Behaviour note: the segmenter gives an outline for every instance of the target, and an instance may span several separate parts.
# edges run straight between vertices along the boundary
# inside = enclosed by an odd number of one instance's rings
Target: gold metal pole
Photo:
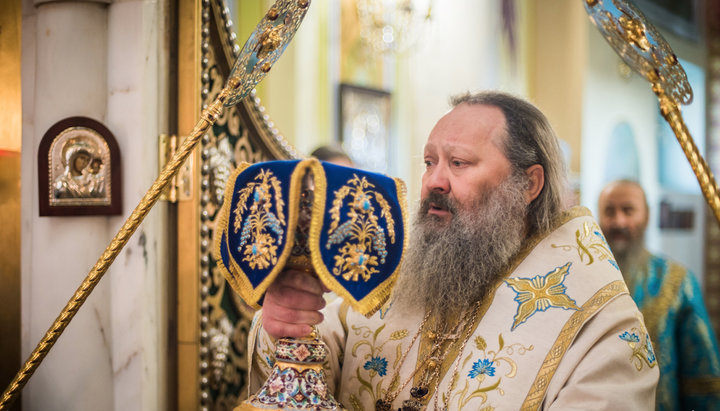
[[[202,136],[218,118],[224,106],[232,106],[244,98],[267,73],[292,39],[310,4],[310,0],[276,0],[245,44],[233,67],[226,84],[212,104],[203,110],[200,119],[188,137],[165,167],[88,274],[4,392],[0,401],[0,411],[7,410],[99,281],[150,210],[158,200],[163,190],[178,171]]]
[[[299,0],[295,3],[290,0],[278,0],[269,11],[246,43],[235,65],[227,83],[213,103],[202,112],[200,119],[190,134],[147,192],[96,263],[4,392],[0,401],[0,411],[5,410],[9,407],[102,277],[147,214],[157,201],[163,190],[190,154],[200,138],[218,118],[224,105],[233,105],[242,99],[267,73],[294,35],[309,6],[309,0]]]
[[[626,0],[585,0],[584,5],[590,19],[609,44],[628,65],[651,83],[653,92],[657,95],[662,115],[671,127],[696,176],[702,192],[708,205],[712,210],[719,225],[720,223],[720,201],[718,186],[710,169],[697,148],[682,118],[679,103],[688,104],[692,101],[692,91],[686,75],[675,54],[661,35],[647,20],[640,10]]]
[[[678,104],[660,89],[657,83],[652,86],[659,99],[661,113],[672,129],[678,141],[696,176],[702,192],[719,225],[720,223],[720,197],[718,194],[718,186],[711,170],[700,153],[689,132],[683,120]]]
[[[156,202],[165,187],[180,168],[204,133],[215,122],[222,110],[224,102],[232,92],[238,82],[238,78],[231,78],[214,102],[202,112],[201,117],[190,135],[181,146],[178,151],[163,170],[103,253],[77,290],[48,330],[4,392],[0,401],[0,410],[4,410],[9,407],[87,298],[106,272],[116,257]]]

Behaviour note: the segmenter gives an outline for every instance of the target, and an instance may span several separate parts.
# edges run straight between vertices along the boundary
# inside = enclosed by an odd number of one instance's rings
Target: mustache
[[[617,237],[621,236],[627,238],[631,236],[630,230],[626,228],[611,228],[605,233],[607,237]]]
[[[451,198],[448,194],[443,194],[435,192],[430,192],[426,198],[422,199],[420,206],[420,216],[426,216],[431,206],[431,204],[436,207],[446,210],[455,215],[457,211],[457,206],[456,201]]]
[[[393,298],[403,315],[431,310],[442,318],[460,311],[459,307],[469,306],[489,295],[496,280],[505,273],[506,266],[522,245],[527,209],[524,200],[524,192],[517,179],[511,178],[483,194],[478,193],[465,204],[459,203],[454,197],[438,192],[426,193],[414,218],[410,242],[397,283],[393,291]],[[437,224],[434,214],[426,214],[431,206],[455,211],[447,224]]]

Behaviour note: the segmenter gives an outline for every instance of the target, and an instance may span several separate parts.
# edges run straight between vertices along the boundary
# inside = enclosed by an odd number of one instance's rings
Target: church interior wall
[[[532,50],[528,96],[547,117],[557,134],[566,155],[569,178],[575,189],[581,170],[580,154],[582,143],[581,133],[583,88],[588,50],[587,34],[588,18],[581,2],[570,0],[564,0],[540,7],[536,4],[532,4],[532,25],[529,30],[533,34],[530,39]]]
[[[410,164],[402,174],[410,188],[409,198],[412,204],[419,198],[419,185],[424,169],[422,155],[424,143],[437,120],[449,110],[448,100],[450,95],[489,89],[504,89],[523,95],[525,91],[525,84],[521,84],[508,69],[510,63],[503,58],[503,44],[499,41],[503,36],[500,15],[500,3],[494,2],[461,1],[451,4],[444,2],[434,4],[432,33],[418,48],[417,52],[409,57],[408,72],[407,95],[401,103],[410,106],[408,117],[402,120],[408,123],[405,131],[406,145],[411,148],[409,157],[407,150],[398,150],[397,157],[409,158]]]
[[[389,172],[404,179],[408,186],[408,198],[417,199],[422,171],[422,150],[425,139],[436,121],[449,109],[448,99],[451,95],[484,89],[505,89],[521,95],[528,95],[524,69],[526,41],[520,41],[515,62],[511,62],[507,45],[496,40],[503,37],[499,3],[475,1],[433,2],[431,23],[419,37],[421,41],[404,51],[395,55],[357,50],[360,39],[340,40],[338,36],[352,30],[346,20],[340,27],[338,17],[341,12],[336,5],[314,4],[294,40],[259,88],[258,93],[280,132],[303,153],[309,153],[316,145],[337,142],[337,89],[339,81],[386,90],[392,94],[392,129],[389,148]],[[353,1],[342,1],[343,13],[355,6]],[[525,31],[523,14],[519,13],[518,30]],[[347,61],[355,62],[351,69],[347,69]]]
[[[35,2],[24,0],[23,5],[23,57],[22,228],[22,359],[27,357],[94,264],[157,175],[157,136],[166,126],[160,118],[167,118],[166,76],[167,64],[162,57],[166,50],[162,2],[143,1],[97,2]],[[167,268],[166,209],[160,203],[147,217],[25,387],[22,397],[24,409],[163,409],[167,382],[164,364],[167,347],[167,298],[165,294]],[[38,217],[37,147],[45,131],[60,119],[79,115],[93,118],[108,126],[117,141],[122,155],[123,193],[122,216]]]
[[[23,24],[23,57],[28,64],[23,64],[23,83],[31,86],[23,87],[23,124],[32,126],[23,129],[23,169],[26,183],[22,185],[23,211],[23,233],[22,276],[23,336],[22,357],[26,358],[60,311],[102,250],[97,238],[110,235],[104,225],[90,218],[38,218],[36,149],[45,131],[58,120],[81,112],[88,117],[102,118],[105,114],[107,47],[104,27],[107,20],[106,6],[99,3],[68,4],[48,3],[35,8],[34,2],[25,2]],[[88,389],[98,394],[86,399],[83,407],[110,407],[113,401],[112,384],[112,369],[104,336],[111,341],[109,282],[99,285],[82,310],[31,379],[23,392],[23,407],[30,409],[74,405],[79,390]],[[81,36],[66,28],[72,25],[91,33],[91,37]],[[81,361],[89,363],[95,367],[71,367]]]
[[[650,221],[646,234],[646,245],[650,251],[664,254],[689,267],[702,283],[704,268],[704,246],[705,204],[696,182],[692,181],[690,193],[670,191],[660,183],[660,167],[685,172],[688,167],[683,155],[679,161],[660,163],[659,140],[659,126],[664,120],[659,120],[657,98],[650,88],[650,83],[638,74],[628,72],[615,52],[602,37],[594,26],[587,24],[589,49],[582,104],[582,143],[581,204],[589,208],[597,215],[597,201],[599,193],[608,180],[607,164],[612,162],[609,146],[614,127],[623,122],[630,125],[638,151],[639,176],[614,176],[636,179],[646,190],[650,212]],[[694,210],[695,221],[691,230],[661,230],[659,226],[661,200],[669,198],[678,203],[674,206]],[[691,43],[663,31],[663,35],[680,58],[702,65],[704,61],[701,51],[703,43]],[[704,147],[704,127],[699,127],[704,120],[701,115],[699,122],[686,121],[699,146]],[[702,100],[704,95],[704,85],[694,86],[697,99]],[[680,150],[676,141],[671,141],[673,149]]]
[[[448,95],[483,89],[501,89],[528,97],[545,111],[571,149],[570,165],[580,193],[580,203],[596,212],[597,195],[603,186],[605,157],[613,127],[622,122],[629,124],[639,148],[640,181],[647,190],[652,214],[658,216],[663,189],[658,181],[657,102],[647,81],[636,75],[624,76],[618,72],[620,60],[571,0],[553,10],[583,20],[556,33],[538,18],[533,0],[518,0],[516,49],[510,50],[501,23],[500,2],[434,1],[429,31],[413,49],[394,56],[377,54],[366,66],[350,72],[342,67],[350,53],[343,41],[342,8],[354,3],[350,1],[315,1],[294,41],[257,91],[276,128],[302,153],[337,139],[337,85],[343,81],[389,90],[392,96],[390,172],[407,181],[409,203],[414,207],[420,188],[423,143],[437,120],[449,109]],[[22,1],[22,101],[21,282],[22,361],[30,353],[157,175],[157,135],[168,131],[169,106],[167,2],[146,0],[98,1]],[[172,242],[168,237],[168,204],[161,202],[155,206],[24,389],[22,399],[24,409],[166,409],[172,377],[167,374],[169,300],[167,284]],[[37,147],[45,131],[56,121],[75,114],[99,119],[113,132],[123,157],[123,216],[38,217]],[[671,248],[688,258],[678,258],[702,276],[703,237],[664,240],[656,223],[647,231],[650,249]],[[243,1],[235,10],[240,46],[270,3],[270,0]],[[541,53],[537,42],[544,38],[560,39],[569,32],[579,35],[558,58]],[[702,46],[667,36],[680,57],[704,67]],[[692,193],[690,203],[704,211],[702,198]],[[695,213],[702,218],[695,228],[704,226],[704,212]]]

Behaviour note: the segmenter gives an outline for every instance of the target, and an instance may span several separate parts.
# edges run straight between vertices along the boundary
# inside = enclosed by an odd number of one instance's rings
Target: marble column
[[[165,129],[166,108],[164,75],[166,54],[163,47],[163,2],[141,0],[112,2],[108,0],[63,1],[23,0],[23,51],[22,74],[23,110],[22,189],[22,342],[24,361],[85,277],[157,175],[156,135]],[[165,408],[166,299],[163,284],[167,270],[164,205],[159,205],[147,217],[22,391],[23,410],[106,410],[115,409],[152,410]],[[69,116],[87,116],[104,123],[116,137],[122,157],[123,216],[39,217],[37,175],[37,148],[46,130],[56,122]]]

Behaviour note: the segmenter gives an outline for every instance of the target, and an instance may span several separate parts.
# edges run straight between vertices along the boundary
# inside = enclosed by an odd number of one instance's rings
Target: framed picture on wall
[[[40,216],[107,215],[116,215],[121,213],[121,180],[120,155],[117,143],[111,132],[102,124],[95,120],[84,117],[72,117],[61,120],[50,127],[41,140],[38,152],[39,208]]]
[[[388,91],[348,84],[339,84],[339,137],[341,145],[358,167],[376,172],[384,173],[388,171],[388,155],[390,136],[391,104],[391,95]]]

